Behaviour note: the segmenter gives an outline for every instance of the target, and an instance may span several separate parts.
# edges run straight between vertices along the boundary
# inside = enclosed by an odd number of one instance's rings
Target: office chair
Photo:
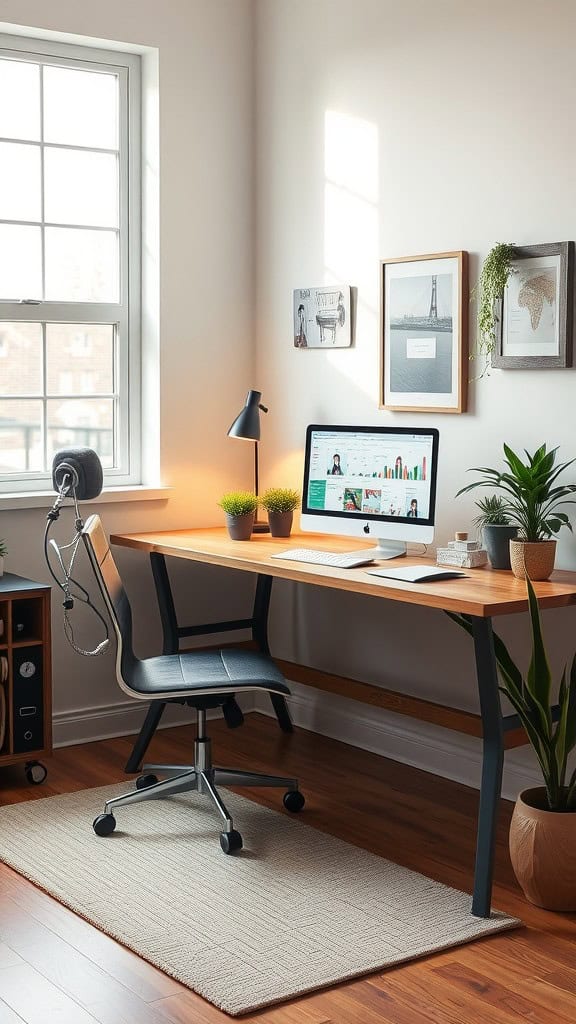
[[[104,810],[92,823],[98,836],[109,836],[116,828],[115,809],[124,805],[195,790],[210,797],[224,822],[224,828],[220,835],[220,845],[226,854],[242,848],[242,835],[234,828],[232,819],[217,790],[218,785],[278,786],[287,788],[282,802],[287,810],[298,813],[306,803],[295,779],[214,767],[211,760],[211,742],[206,733],[206,713],[208,709],[223,707],[238,691],[263,690],[273,694],[290,695],[290,690],[271,659],[262,653],[230,648],[213,651],[192,651],[139,660],[132,651],[132,617],[131,608],[99,517],[92,514],[82,529],[83,540],[116,634],[117,641],[116,674],[121,689],[131,697],[141,700],[179,700],[197,710],[197,725],[193,765],[167,765],[147,764],[142,767],[145,774],[136,779],[136,790],[107,801]],[[166,779],[159,782],[155,772],[166,775]]]

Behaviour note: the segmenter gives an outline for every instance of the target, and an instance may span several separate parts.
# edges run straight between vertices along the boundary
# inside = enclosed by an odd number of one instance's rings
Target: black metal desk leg
[[[125,767],[125,772],[129,773],[138,772],[151,740],[157,728],[167,703],[160,701],[153,701],[150,705],[145,719]]]
[[[163,633],[163,654],[174,654],[179,652],[179,639],[178,624],[171,587],[164,555],[153,552],[150,556],[151,567],[156,590],[158,604]]]
[[[472,907],[472,915],[479,917],[490,917],[497,820],[501,790],[504,753],[504,734],[491,620],[471,616],[483,731],[483,756],[480,798],[478,817],[474,888]]]
[[[270,651],[268,639],[268,617],[273,578],[265,575],[259,574],[257,578],[257,583],[253,611],[252,635],[260,650],[264,653],[269,655]],[[285,700],[282,696],[275,694],[270,694],[270,699],[280,727],[282,731],[289,733],[293,732],[293,726],[288,708]]]

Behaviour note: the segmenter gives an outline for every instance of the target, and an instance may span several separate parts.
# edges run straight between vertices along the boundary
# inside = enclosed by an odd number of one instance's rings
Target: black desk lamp
[[[254,441],[254,471],[255,493],[258,497],[259,489],[258,444],[260,437],[260,411],[267,413],[269,409],[260,402],[261,392],[253,390],[249,390],[244,407],[234,421],[228,431],[228,436]],[[256,517],[253,529],[253,533],[270,533],[268,523],[258,522],[258,511]]]

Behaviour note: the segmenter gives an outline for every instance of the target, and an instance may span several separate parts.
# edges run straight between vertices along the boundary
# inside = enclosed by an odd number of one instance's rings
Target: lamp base
[[[252,531],[253,534],[265,534],[270,533],[270,528],[268,523],[263,522],[255,521]]]

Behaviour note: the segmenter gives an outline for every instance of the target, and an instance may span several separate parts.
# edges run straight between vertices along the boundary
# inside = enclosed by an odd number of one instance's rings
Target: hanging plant
[[[497,318],[496,307],[497,303],[503,299],[505,289],[512,271],[512,263],[516,249],[513,243],[497,243],[490,251],[483,264],[477,288],[478,298],[477,332],[477,342],[476,346],[477,354],[483,354],[485,358],[485,364],[480,376],[484,376],[490,365],[490,357],[496,346],[497,336]]]

